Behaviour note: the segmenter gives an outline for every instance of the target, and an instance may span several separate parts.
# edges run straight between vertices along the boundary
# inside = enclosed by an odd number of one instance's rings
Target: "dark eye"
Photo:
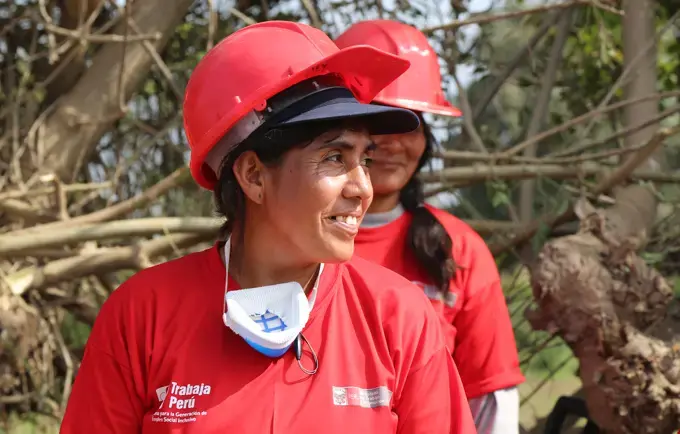
[[[373,161],[373,158],[367,156],[363,159],[362,164],[367,167],[370,167]]]
[[[342,163],[342,156],[340,153],[337,153],[329,155],[325,158],[326,161],[338,163]]]

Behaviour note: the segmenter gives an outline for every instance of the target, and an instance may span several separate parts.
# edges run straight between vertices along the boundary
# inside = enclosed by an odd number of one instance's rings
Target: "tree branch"
[[[213,235],[195,234],[179,234],[150,240],[131,246],[100,249],[94,252],[73,257],[50,262],[43,266],[32,266],[11,274],[3,279],[14,294],[19,295],[30,289],[39,289],[55,285],[62,282],[73,280],[93,274],[98,274],[126,269],[141,269],[151,265],[150,258],[166,255],[180,248],[186,248],[211,239]]]
[[[590,176],[609,171],[611,167],[588,161],[572,167],[562,165],[544,164],[524,165],[520,164],[514,165],[485,165],[479,164],[463,167],[456,167],[446,168],[436,172],[423,173],[419,176],[425,182],[454,182],[458,185],[466,185],[493,180],[520,180],[541,177],[556,179],[575,179],[581,176]],[[680,182],[680,173],[666,173],[650,170],[637,170],[627,175],[628,179],[664,183],[675,183]]]
[[[527,226],[526,230],[516,235],[509,241],[490,246],[490,249],[493,255],[498,255],[520,244],[527,242],[536,232],[541,225],[546,225],[551,228],[567,221],[575,216],[574,209],[570,208],[560,215],[550,214],[536,220]],[[597,195],[604,193],[627,178],[643,180],[648,177],[638,177],[642,171],[635,171],[636,164],[640,165],[640,158],[632,157],[629,164],[625,164],[619,167],[613,172],[602,180],[590,193]],[[664,128],[656,133],[639,152],[643,155],[653,152],[669,137],[680,132],[680,127],[676,127],[672,129]],[[652,175],[657,172],[651,171],[645,171],[645,175]],[[670,175],[677,176],[676,182],[680,181],[680,175]]]
[[[191,178],[187,167],[181,167],[168,176],[151,187],[142,193],[129,199],[95,212],[70,219],[66,221],[60,221],[44,224],[45,225],[31,227],[14,232],[15,235],[27,235],[34,232],[47,230],[54,231],[83,224],[94,223],[110,220],[123,216],[152,201],[164,194],[171,189],[180,185]],[[0,202],[1,207],[4,202]]]
[[[561,14],[557,27],[557,34],[553,43],[545,71],[541,81],[540,89],[534,109],[527,129],[526,136],[531,137],[535,135],[542,129],[549,110],[549,103],[552,92],[557,76],[557,71],[560,65],[563,54],[563,49],[572,26],[573,8],[568,8]],[[533,217],[534,197],[535,183],[531,180],[526,180],[520,184],[519,209],[520,220],[524,222],[528,221]],[[535,158],[536,154],[536,145],[525,148],[524,157],[529,158]]]
[[[573,6],[591,6],[600,8],[619,15],[624,15],[621,11],[590,0],[573,0],[560,3],[544,5],[522,10],[491,14],[484,14],[463,20],[458,20],[448,23],[422,29],[422,33],[429,34],[439,30],[454,30],[460,27],[473,24],[485,24],[496,21],[501,20],[522,17],[522,16],[569,8]]]
[[[0,258],[19,254],[23,252],[39,249],[62,246],[90,241],[99,241],[125,237],[148,236],[156,234],[186,232],[213,237],[221,224],[219,220],[211,218],[191,218],[169,217],[167,218],[154,218],[134,219],[95,224],[83,224],[72,227],[61,228],[57,231],[42,231],[19,236],[11,234],[0,236]]]
[[[47,169],[55,172],[64,181],[73,180],[87,155],[92,152],[102,136],[121,115],[118,98],[118,78],[122,49],[122,44],[107,44],[102,47],[93,58],[93,62],[70,92],[62,97],[52,114],[47,117],[43,129],[45,156],[44,165]],[[148,33],[159,33],[163,36],[152,44],[157,51],[161,51],[192,3],[192,0],[149,0],[133,4],[132,19]],[[146,75],[151,66],[153,60],[146,52],[145,44],[136,44],[128,47],[125,53],[126,69],[123,73],[123,99],[127,101]],[[116,27],[116,33],[122,33],[127,23],[123,22]],[[160,9],[166,13],[157,13]]]
[[[478,102],[473,109],[473,122],[477,121],[479,117],[490,103],[506,81],[520,64],[525,61],[528,55],[532,52],[558,19],[559,15],[555,13],[547,20],[545,20],[532,36],[523,49],[516,53],[501,75],[497,76],[493,83],[483,95],[479,98]]]

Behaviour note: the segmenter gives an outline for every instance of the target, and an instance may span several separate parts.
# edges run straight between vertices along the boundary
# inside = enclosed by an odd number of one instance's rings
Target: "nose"
[[[403,147],[400,140],[398,140],[398,135],[391,134],[387,135],[372,136],[373,141],[377,146],[377,152],[386,152],[390,153],[397,152]]]
[[[365,167],[358,165],[348,172],[348,181],[345,185],[343,192],[343,196],[348,199],[357,198],[361,200],[362,202],[371,199],[373,195],[373,190],[369,175]]]

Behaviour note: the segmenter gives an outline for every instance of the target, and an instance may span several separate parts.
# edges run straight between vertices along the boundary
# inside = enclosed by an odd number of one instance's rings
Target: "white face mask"
[[[317,290],[324,264],[320,265],[316,280],[309,298],[307,298],[301,285],[297,282],[289,282],[266,286],[244,289],[228,292],[228,276],[230,252],[230,238],[224,245],[225,266],[227,271],[227,277],[225,283],[225,310],[223,314],[223,321],[226,326],[239,335],[253,348],[264,355],[271,357],[279,357],[287,351],[304,328],[308,320],[316,298]]]

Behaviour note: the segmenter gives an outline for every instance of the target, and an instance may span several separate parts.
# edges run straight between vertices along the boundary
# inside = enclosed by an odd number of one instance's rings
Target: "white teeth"
[[[351,226],[357,225],[358,221],[357,217],[353,216],[337,216],[333,218],[335,219],[333,220],[344,223],[348,225],[353,225]]]

